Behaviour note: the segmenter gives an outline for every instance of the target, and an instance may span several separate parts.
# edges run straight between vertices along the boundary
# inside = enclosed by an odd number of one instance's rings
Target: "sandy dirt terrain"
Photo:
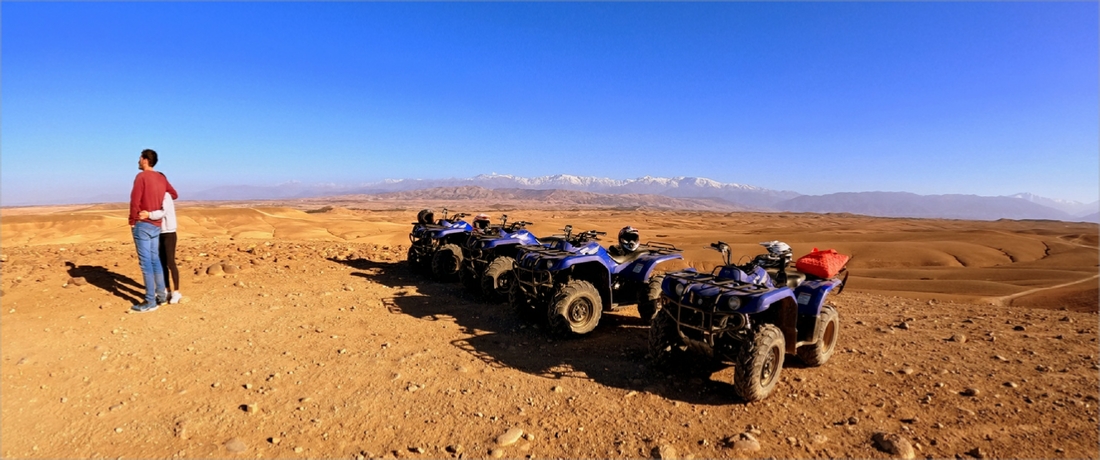
[[[732,396],[730,369],[698,359],[665,373],[646,363],[647,327],[632,307],[607,314],[593,334],[560,341],[520,321],[506,305],[484,303],[464,292],[458,283],[441,284],[410,273],[403,261],[416,206],[391,203],[373,210],[227,206],[179,203],[179,245],[184,301],[143,315],[128,312],[143,294],[141,274],[121,206],[0,209],[0,456],[7,458],[448,458],[523,457],[620,458],[904,457],[906,445],[919,458],[1097,458],[1100,372],[1098,344],[1098,225],[1044,221],[983,222],[917,219],[883,219],[843,215],[591,210],[508,210],[511,217],[536,222],[529,228],[539,236],[557,233],[564,225],[613,233],[626,224],[640,228],[643,240],[665,241],[686,249],[683,265],[710,270],[721,257],[704,246],[721,239],[747,258],[763,251],[758,242],[777,239],[789,243],[798,256],[817,246],[851,254],[849,288],[832,299],[842,318],[839,351],[824,367],[808,368],[789,355],[775,394],[749,405]],[[903,446],[896,452],[872,440],[880,432]]]

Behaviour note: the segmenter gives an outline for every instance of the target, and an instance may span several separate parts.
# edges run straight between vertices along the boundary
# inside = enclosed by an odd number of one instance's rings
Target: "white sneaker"
[[[168,303],[173,304],[177,304],[181,301],[182,297],[181,293],[178,291],[173,291],[170,298]]]

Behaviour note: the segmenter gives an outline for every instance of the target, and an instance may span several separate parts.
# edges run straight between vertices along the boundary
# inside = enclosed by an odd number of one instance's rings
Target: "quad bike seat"
[[[625,254],[621,254],[618,250],[617,246],[611,246],[616,250],[608,250],[608,254],[612,260],[614,260],[619,265],[631,262],[648,253],[643,246],[632,252]]]
[[[794,289],[806,281],[808,275],[792,268],[787,268],[785,271],[787,278],[786,286],[792,289]],[[778,272],[778,269],[767,269],[767,271],[774,280]]]
[[[804,282],[806,279],[806,274],[793,269],[789,269],[786,271],[787,279],[787,286],[792,289],[794,289]]]

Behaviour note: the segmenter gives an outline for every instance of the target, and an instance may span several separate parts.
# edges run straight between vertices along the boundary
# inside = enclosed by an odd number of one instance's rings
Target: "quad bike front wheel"
[[[448,281],[452,280],[458,275],[458,271],[461,266],[462,258],[462,252],[460,247],[455,244],[445,244],[436,251],[432,258],[431,265],[433,275],[440,281]]]
[[[677,361],[683,353],[682,346],[682,340],[677,331],[676,320],[668,312],[658,311],[652,320],[649,332],[648,349],[648,357],[653,366],[660,369],[668,368],[671,364]]]
[[[747,402],[752,402],[761,400],[768,396],[774,389],[778,382],[785,358],[785,342],[782,332],[776,325],[766,324],[757,331],[751,343],[747,343],[739,355],[735,364],[734,377],[734,386],[736,394]]]
[[[598,323],[602,313],[602,304],[599,293],[591,283],[583,280],[572,280],[565,284],[554,297],[547,310],[547,319],[550,330],[554,335],[566,336],[572,334],[585,334],[592,331]]]
[[[664,279],[664,275],[653,275],[647,284],[641,286],[638,295],[638,311],[641,318],[645,324],[650,324],[660,308],[659,300],[662,292],[661,286]]]
[[[496,303],[507,299],[512,284],[513,270],[515,263],[513,257],[501,256],[494,259],[489,265],[481,278],[481,290],[486,300],[492,303]]]
[[[822,309],[817,321],[816,327],[821,328],[820,339],[812,344],[799,347],[796,351],[799,358],[808,366],[820,366],[826,363],[831,357],[835,350],[838,339],[840,323],[837,311],[833,306],[825,305]]]

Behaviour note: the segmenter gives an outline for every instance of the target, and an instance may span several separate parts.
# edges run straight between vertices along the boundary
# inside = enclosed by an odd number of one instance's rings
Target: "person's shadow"
[[[142,303],[145,296],[144,286],[131,278],[127,276],[113,272],[102,266],[82,265],[78,266],[71,262],[66,262],[68,273],[71,277],[82,277],[90,284],[106,291],[128,302],[135,303]]]

